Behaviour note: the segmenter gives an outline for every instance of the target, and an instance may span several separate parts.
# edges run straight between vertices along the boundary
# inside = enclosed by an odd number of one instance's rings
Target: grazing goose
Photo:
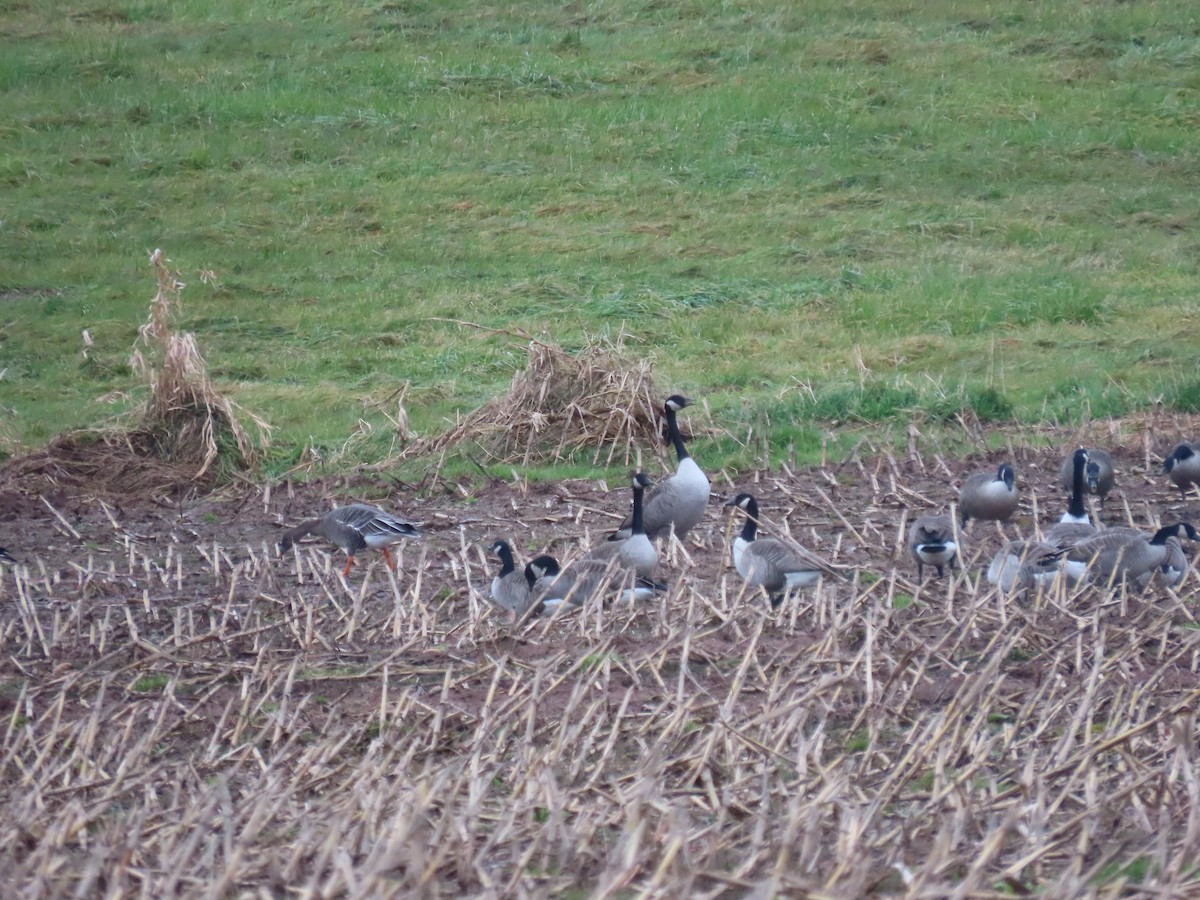
[[[607,560],[580,558],[560,573],[556,564],[535,580],[531,589],[531,600],[539,604],[539,614],[553,614],[564,606],[579,607],[597,597],[627,603],[647,599],[666,589],[666,585],[654,582],[620,566],[614,557]]]
[[[1169,542],[1173,537],[1177,544],[1181,531],[1193,542],[1200,538],[1191,523],[1181,522],[1160,528],[1151,536],[1125,529],[1107,529],[1084,541],[1080,542],[1066,552],[1067,560],[1078,570],[1082,567],[1081,576],[1102,584],[1117,584],[1123,581],[1130,581],[1144,587],[1156,571],[1165,565],[1173,567],[1178,565],[1178,556]],[[1178,553],[1182,554],[1181,544]]]
[[[644,527],[644,492],[652,483],[646,474],[639,472],[634,475],[632,480],[633,500],[630,533],[625,539],[604,541],[597,544],[585,554],[583,558],[605,562],[615,557],[622,567],[636,571],[640,577],[651,579],[657,566],[657,552]]]
[[[936,566],[937,576],[942,577],[944,573],[944,566],[949,565],[953,571],[958,548],[955,540],[953,522],[949,515],[928,515],[919,517],[913,524],[909,536],[909,548],[917,566],[918,584],[923,580],[923,566],[928,565]]]
[[[1086,448],[1087,458],[1085,473],[1086,492],[1098,497],[1101,508],[1116,479],[1112,456],[1105,450],[1097,448]],[[1072,491],[1074,487],[1074,467],[1075,453],[1063,459],[1060,469],[1060,482],[1065,490]]]
[[[1036,585],[1051,582],[1059,570],[1059,561],[1065,551],[1054,545],[1043,541],[1018,541],[1007,541],[992,559],[986,576],[989,583],[997,586],[1006,593],[1033,589]]]
[[[747,515],[742,532],[734,539],[732,551],[734,567],[747,585],[762,588],[767,592],[773,609],[780,605],[789,590],[814,585],[823,574],[846,578],[846,574],[806,548],[792,542],[780,539],[756,539],[759,510],[756,498],[748,493],[742,493],[724,505],[742,509]]]
[[[0,546],[0,564],[15,566],[17,565],[17,560],[4,548]]]
[[[1095,534],[1097,529],[1091,522],[1083,500],[1086,482],[1086,472],[1089,465],[1090,451],[1080,448],[1072,456],[1072,472],[1071,493],[1067,510],[1063,514],[1058,523],[1047,530],[1043,536],[1045,542],[1063,548],[1070,546]]]
[[[1000,464],[996,476],[984,472],[970,476],[962,485],[959,495],[961,524],[964,528],[970,518],[1003,522],[1010,518],[1017,508],[1018,492],[1015,483],[1015,471],[1009,463]]]
[[[1180,443],[1164,461],[1162,470],[1180,490],[1182,499],[1186,500],[1188,488],[1195,484],[1200,485],[1200,443]]]
[[[710,496],[709,480],[688,452],[680,433],[676,417],[677,412],[691,404],[690,400],[680,395],[671,395],[664,404],[664,414],[668,431],[668,438],[674,447],[678,460],[676,474],[656,484],[645,496],[644,527],[647,535],[652,539],[665,535],[673,528],[676,537],[682,540],[703,516]],[[609,540],[625,539],[631,533],[632,517],[625,520]]]
[[[414,526],[377,507],[365,504],[356,503],[333,509],[319,518],[304,522],[286,531],[278,544],[281,552],[288,550],[299,538],[312,534],[325,538],[341,548],[348,556],[342,575],[348,575],[357,554],[365,549],[382,549],[388,567],[395,572],[395,566],[388,548],[407,538],[419,539],[422,533]]]
[[[1163,562],[1152,574],[1139,583],[1139,587],[1144,589],[1153,575],[1157,575],[1165,587],[1175,588],[1183,579],[1189,567],[1189,561],[1181,542],[1177,536],[1170,536],[1166,541],[1167,554]]]

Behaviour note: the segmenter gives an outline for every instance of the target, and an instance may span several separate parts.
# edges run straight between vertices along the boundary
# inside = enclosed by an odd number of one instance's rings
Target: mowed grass
[[[1061,421],[1131,412],[1159,400],[1184,410],[1200,407],[1197,349],[1200,27],[1192,4],[927,3],[635,2],[484,4],[473,2],[67,2],[5,2],[0,20],[0,230],[0,451],[36,446],[65,427],[94,424],[139,399],[144,388],[125,363],[154,286],[144,251],[162,246],[188,280],[180,326],[195,331],[219,387],[275,425],[274,468],[308,455],[341,463],[377,459],[394,447],[388,400],[406,382],[412,428],[424,435],[503,389],[525,359],[520,340],[452,323],[527,329],[572,348],[587,334],[627,328],[655,363],[659,385],[706,397],[718,421],[736,433],[769,416],[772,442],[814,454],[838,423],[953,417],[965,404],[986,420]]]

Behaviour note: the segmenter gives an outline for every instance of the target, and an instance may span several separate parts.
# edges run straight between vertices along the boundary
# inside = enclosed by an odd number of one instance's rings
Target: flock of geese
[[[672,394],[662,407],[668,436],[679,462],[673,475],[655,484],[643,471],[632,475],[632,510],[618,529],[564,567],[551,555],[539,555],[520,568],[510,542],[497,539],[489,548],[501,565],[491,584],[490,600],[514,620],[584,605],[592,600],[633,602],[667,590],[655,577],[658,561],[656,539],[684,539],[704,516],[710,499],[710,481],[687,451],[676,417],[692,401]],[[1194,525],[1182,520],[1149,534],[1131,527],[1104,527],[1091,521],[1083,498],[1097,496],[1101,508],[1116,479],[1112,459],[1106,450],[1080,447],[1063,461],[1060,477],[1070,496],[1065,513],[1036,539],[1006,540],[989,565],[986,580],[1007,592],[1025,591],[1061,580],[1070,586],[1086,582],[1108,588],[1123,585],[1144,589],[1155,577],[1170,588],[1180,583],[1189,567],[1181,539],[1200,540]],[[943,513],[918,516],[908,531],[908,548],[916,566],[918,583],[924,580],[926,566],[935,569],[939,578],[959,567],[961,537],[972,519],[1004,523],[1017,511],[1019,496],[1014,467],[1006,462],[995,471],[972,475],[963,482],[958,498],[958,518]],[[759,504],[752,494],[742,492],[723,505],[745,514],[744,525],[732,542],[732,564],[749,589],[764,592],[776,608],[790,592],[816,584],[821,578],[849,578],[853,570],[833,564],[792,540],[759,537]],[[368,549],[382,551],[389,569],[396,570],[389,547],[422,536],[417,526],[373,505],[357,503],[339,507],[285,531],[278,545],[282,553],[309,534],[336,544],[347,556],[342,576],[348,575],[357,555]],[[1200,444],[1180,443],[1165,460],[1162,468],[1186,499],[1188,489],[1200,485]],[[15,565],[13,557],[0,547],[0,563]]]
[[[540,555],[520,566],[510,542],[498,539],[488,548],[501,565],[491,583],[490,600],[514,621],[583,605],[592,600],[634,602],[667,590],[655,577],[658,561],[656,539],[685,538],[704,516],[712,491],[708,478],[687,451],[676,417],[692,401],[673,394],[662,407],[668,438],[679,462],[673,475],[655,484],[643,471],[632,476],[632,511],[608,538],[590,546],[565,568],[554,556]],[[1035,540],[1006,540],[989,565],[986,580],[1007,592],[1024,591],[1062,579],[1068,586],[1087,582],[1107,588],[1122,584],[1144,589],[1155,577],[1171,588],[1181,582],[1189,563],[1181,539],[1200,540],[1192,524],[1180,521],[1149,534],[1130,527],[1103,527],[1090,520],[1084,497],[1096,496],[1101,509],[1116,480],[1112,457],[1100,448],[1080,448],[1063,460],[1060,476],[1069,498],[1066,511]],[[1014,466],[1004,462],[996,471],[972,475],[963,482],[958,498],[958,517],[934,513],[917,517],[908,531],[908,546],[921,583],[929,566],[941,577],[958,567],[961,538],[972,519],[1005,523],[1018,509],[1019,493]],[[740,493],[723,505],[745,514],[744,525],[732,544],[732,564],[749,589],[764,592],[776,608],[791,591],[815,585],[821,578],[849,578],[853,570],[833,564],[792,540],[759,537],[759,504],[751,493]],[[279,544],[282,551],[307,534],[322,536],[346,552],[345,576],[362,550],[379,548],[394,571],[388,547],[421,536],[417,527],[373,506],[353,503],[287,530]],[[1164,462],[1163,470],[1186,497],[1189,487],[1200,484],[1200,444],[1180,444]]]

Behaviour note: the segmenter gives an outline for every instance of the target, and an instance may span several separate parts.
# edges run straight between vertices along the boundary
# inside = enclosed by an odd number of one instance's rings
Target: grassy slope
[[[1191,4],[926,3],[628,2],[490,5],[467,2],[40,3],[5,2],[0,20],[0,179],[4,194],[0,268],[0,438],[10,450],[102,416],[94,399],[110,391],[138,392],[124,363],[153,288],[143,250],[162,245],[189,278],[184,311],[221,385],[276,425],[282,463],[297,447],[339,448],[363,417],[378,430],[354,454],[373,459],[388,446],[387,419],[372,405],[410,379],[409,409],[418,432],[502,389],[524,356],[509,340],[464,331],[433,316],[544,330],[569,347],[585,332],[627,325],[657,361],[660,384],[706,395],[726,425],[770,413],[780,440],[816,441],[811,422],[855,415],[882,419],[913,407],[942,416],[968,398],[985,414],[1031,419],[1125,412],[1161,395],[1187,409],[1196,404],[1197,220],[1199,23]],[[81,328],[97,341],[81,363]]]

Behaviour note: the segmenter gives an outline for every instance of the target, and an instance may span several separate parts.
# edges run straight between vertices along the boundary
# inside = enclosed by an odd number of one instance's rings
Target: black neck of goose
[[[747,542],[753,542],[756,538],[758,513],[759,513],[757,502],[751,499],[744,508],[746,513],[746,519],[742,531],[741,537]]]
[[[496,551],[502,565],[500,573],[502,577],[512,573],[515,569],[515,564],[513,554],[510,546],[506,543],[501,543],[498,547]]]
[[[645,534],[643,518],[643,498],[644,488],[639,484],[635,483],[633,489],[633,510],[631,519],[630,532],[631,535],[641,535]]]
[[[689,454],[686,448],[678,427],[677,420],[677,412],[670,406],[665,407],[665,414],[668,430],[668,438],[672,444],[680,462],[689,457]]]
[[[1086,478],[1086,456],[1077,453],[1074,458],[1073,465],[1072,490],[1068,506],[1068,511],[1071,516],[1078,519],[1086,516],[1086,510],[1083,500]]]

